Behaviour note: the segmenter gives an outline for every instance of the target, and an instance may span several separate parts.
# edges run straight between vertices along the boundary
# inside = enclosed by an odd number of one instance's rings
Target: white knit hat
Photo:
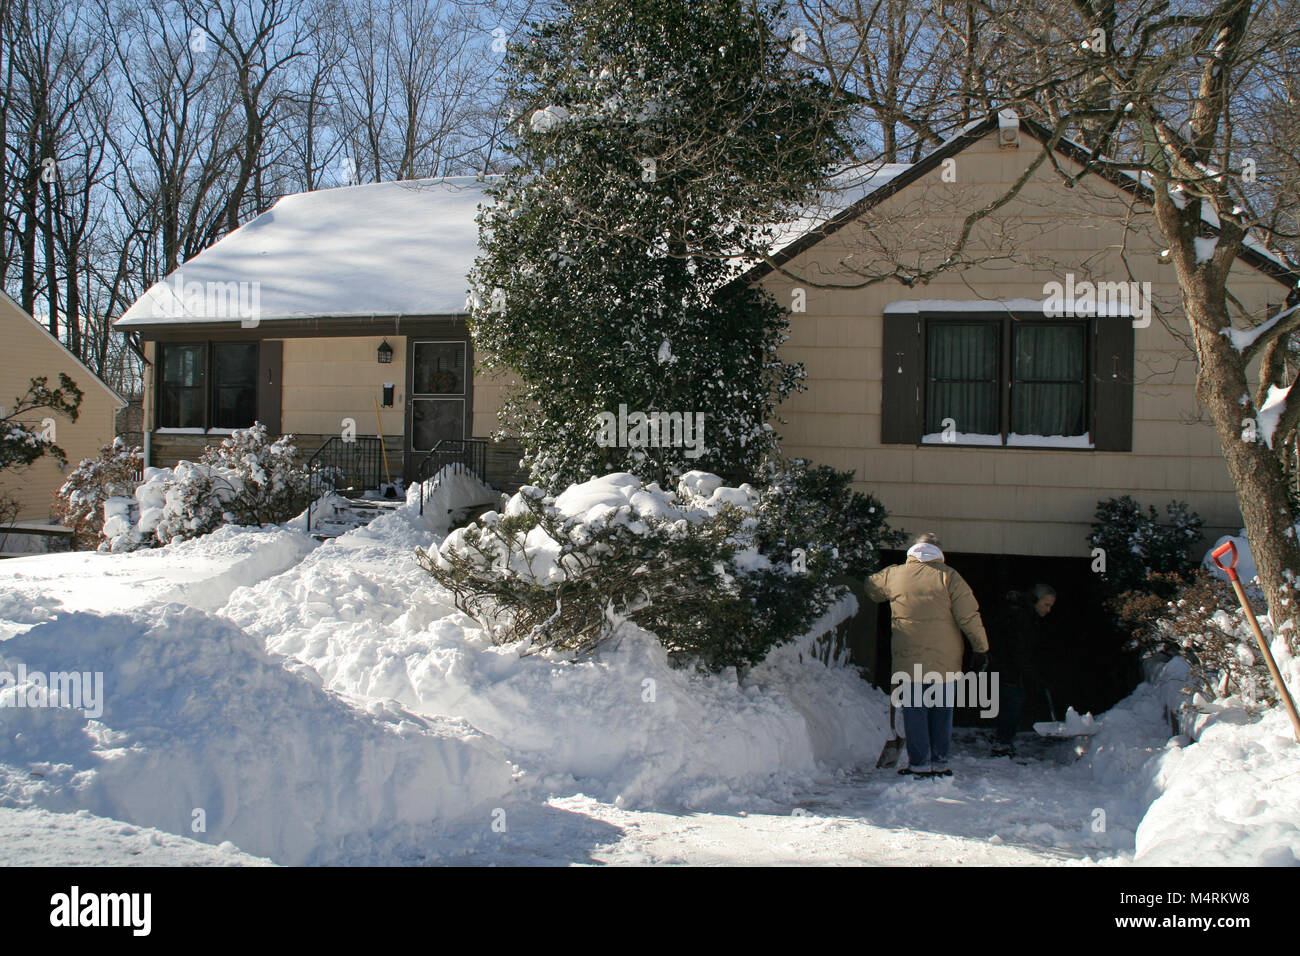
[[[944,555],[940,548],[933,544],[928,542],[922,542],[914,545],[906,551],[907,557],[913,557],[922,562],[941,561],[944,559]]]

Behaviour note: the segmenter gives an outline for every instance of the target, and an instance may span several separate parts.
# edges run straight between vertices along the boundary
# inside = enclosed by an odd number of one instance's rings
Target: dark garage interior
[[[1070,705],[1080,712],[1102,713],[1132,691],[1142,679],[1137,654],[1123,649],[1128,636],[1113,626],[1106,613],[1097,579],[1087,558],[994,555],[975,553],[946,553],[946,562],[966,579],[979,602],[992,648],[996,649],[999,637],[993,622],[1009,591],[1027,589],[1040,582],[1052,585],[1057,591],[1057,602],[1045,621],[1045,637],[1036,654],[1036,663],[1059,719]],[[853,660],[874,685],[888,692],[890,684],[890,610],[887,603],[873,607],[859,587],[853,587],[861,607],[848,635]],[[1027,700],[1021,730],[1031,729],[1032,722],[1050,720],[1047,695],[1040,692]],[[953,721],[959,726],[992,726],[992,719],[981,719],[976,708],[958,708]],[[903,551],[890,551],[883,554],[885,566],[904,561]]]

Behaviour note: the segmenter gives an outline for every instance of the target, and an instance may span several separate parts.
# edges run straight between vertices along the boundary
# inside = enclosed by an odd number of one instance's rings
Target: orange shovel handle
[[[1230,540],[1211,551],[1212,562],[1221,570],[1227,573],[1230,580],[1235,581],[1239,578],[1235,570],[1238,559],[1238,553],[1234,543]],[[1219,558],[1225,554],[1231,555],[1226,566]]]

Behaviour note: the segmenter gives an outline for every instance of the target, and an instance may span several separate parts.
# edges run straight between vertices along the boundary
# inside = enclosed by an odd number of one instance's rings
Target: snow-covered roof
[[[477,254],[477,210],[487,183],[475,177],[452,177],[333,188],[285,196],[266,212],[227,235],[148,290],[116,323],[117,328],[172,323],[219,322],[250,318],[268,321],[300,318],[464,314],[468,273]],[[248,283],[227,295],[225,283]],[[231,307],[237,296],[242,309]]]
[[[1123,302],[1112,302],[1104,296],[1100,300],[1080,298],[1054,300],[1047,296],[1041,299],[1026,298],[953,300],[925,299],[896,300],[886,304],[883,314],[956,313],[986,313],[994,311],[1005,311],[1009,313],[1034,313],[1053,314],[1053,307],[1066,315],[1137,318],[1133,306],[1125,295]]]
[[[849,209],[853,205],[884,186],[911,168],[913,164],[897,163],[880,163],[864,166],[851,166],[840,169],[831,178],[830,187],[818,200],[803,210],[800,216],[776,227],[772,253],[780,252],[792,243]]]

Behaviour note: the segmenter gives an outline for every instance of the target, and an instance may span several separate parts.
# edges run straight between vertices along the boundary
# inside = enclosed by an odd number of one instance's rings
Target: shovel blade
[[[878,759],[876,765],[877,769],[891,768],[897,764],[903,742],[903,738],[895,737],[886,742]]]

